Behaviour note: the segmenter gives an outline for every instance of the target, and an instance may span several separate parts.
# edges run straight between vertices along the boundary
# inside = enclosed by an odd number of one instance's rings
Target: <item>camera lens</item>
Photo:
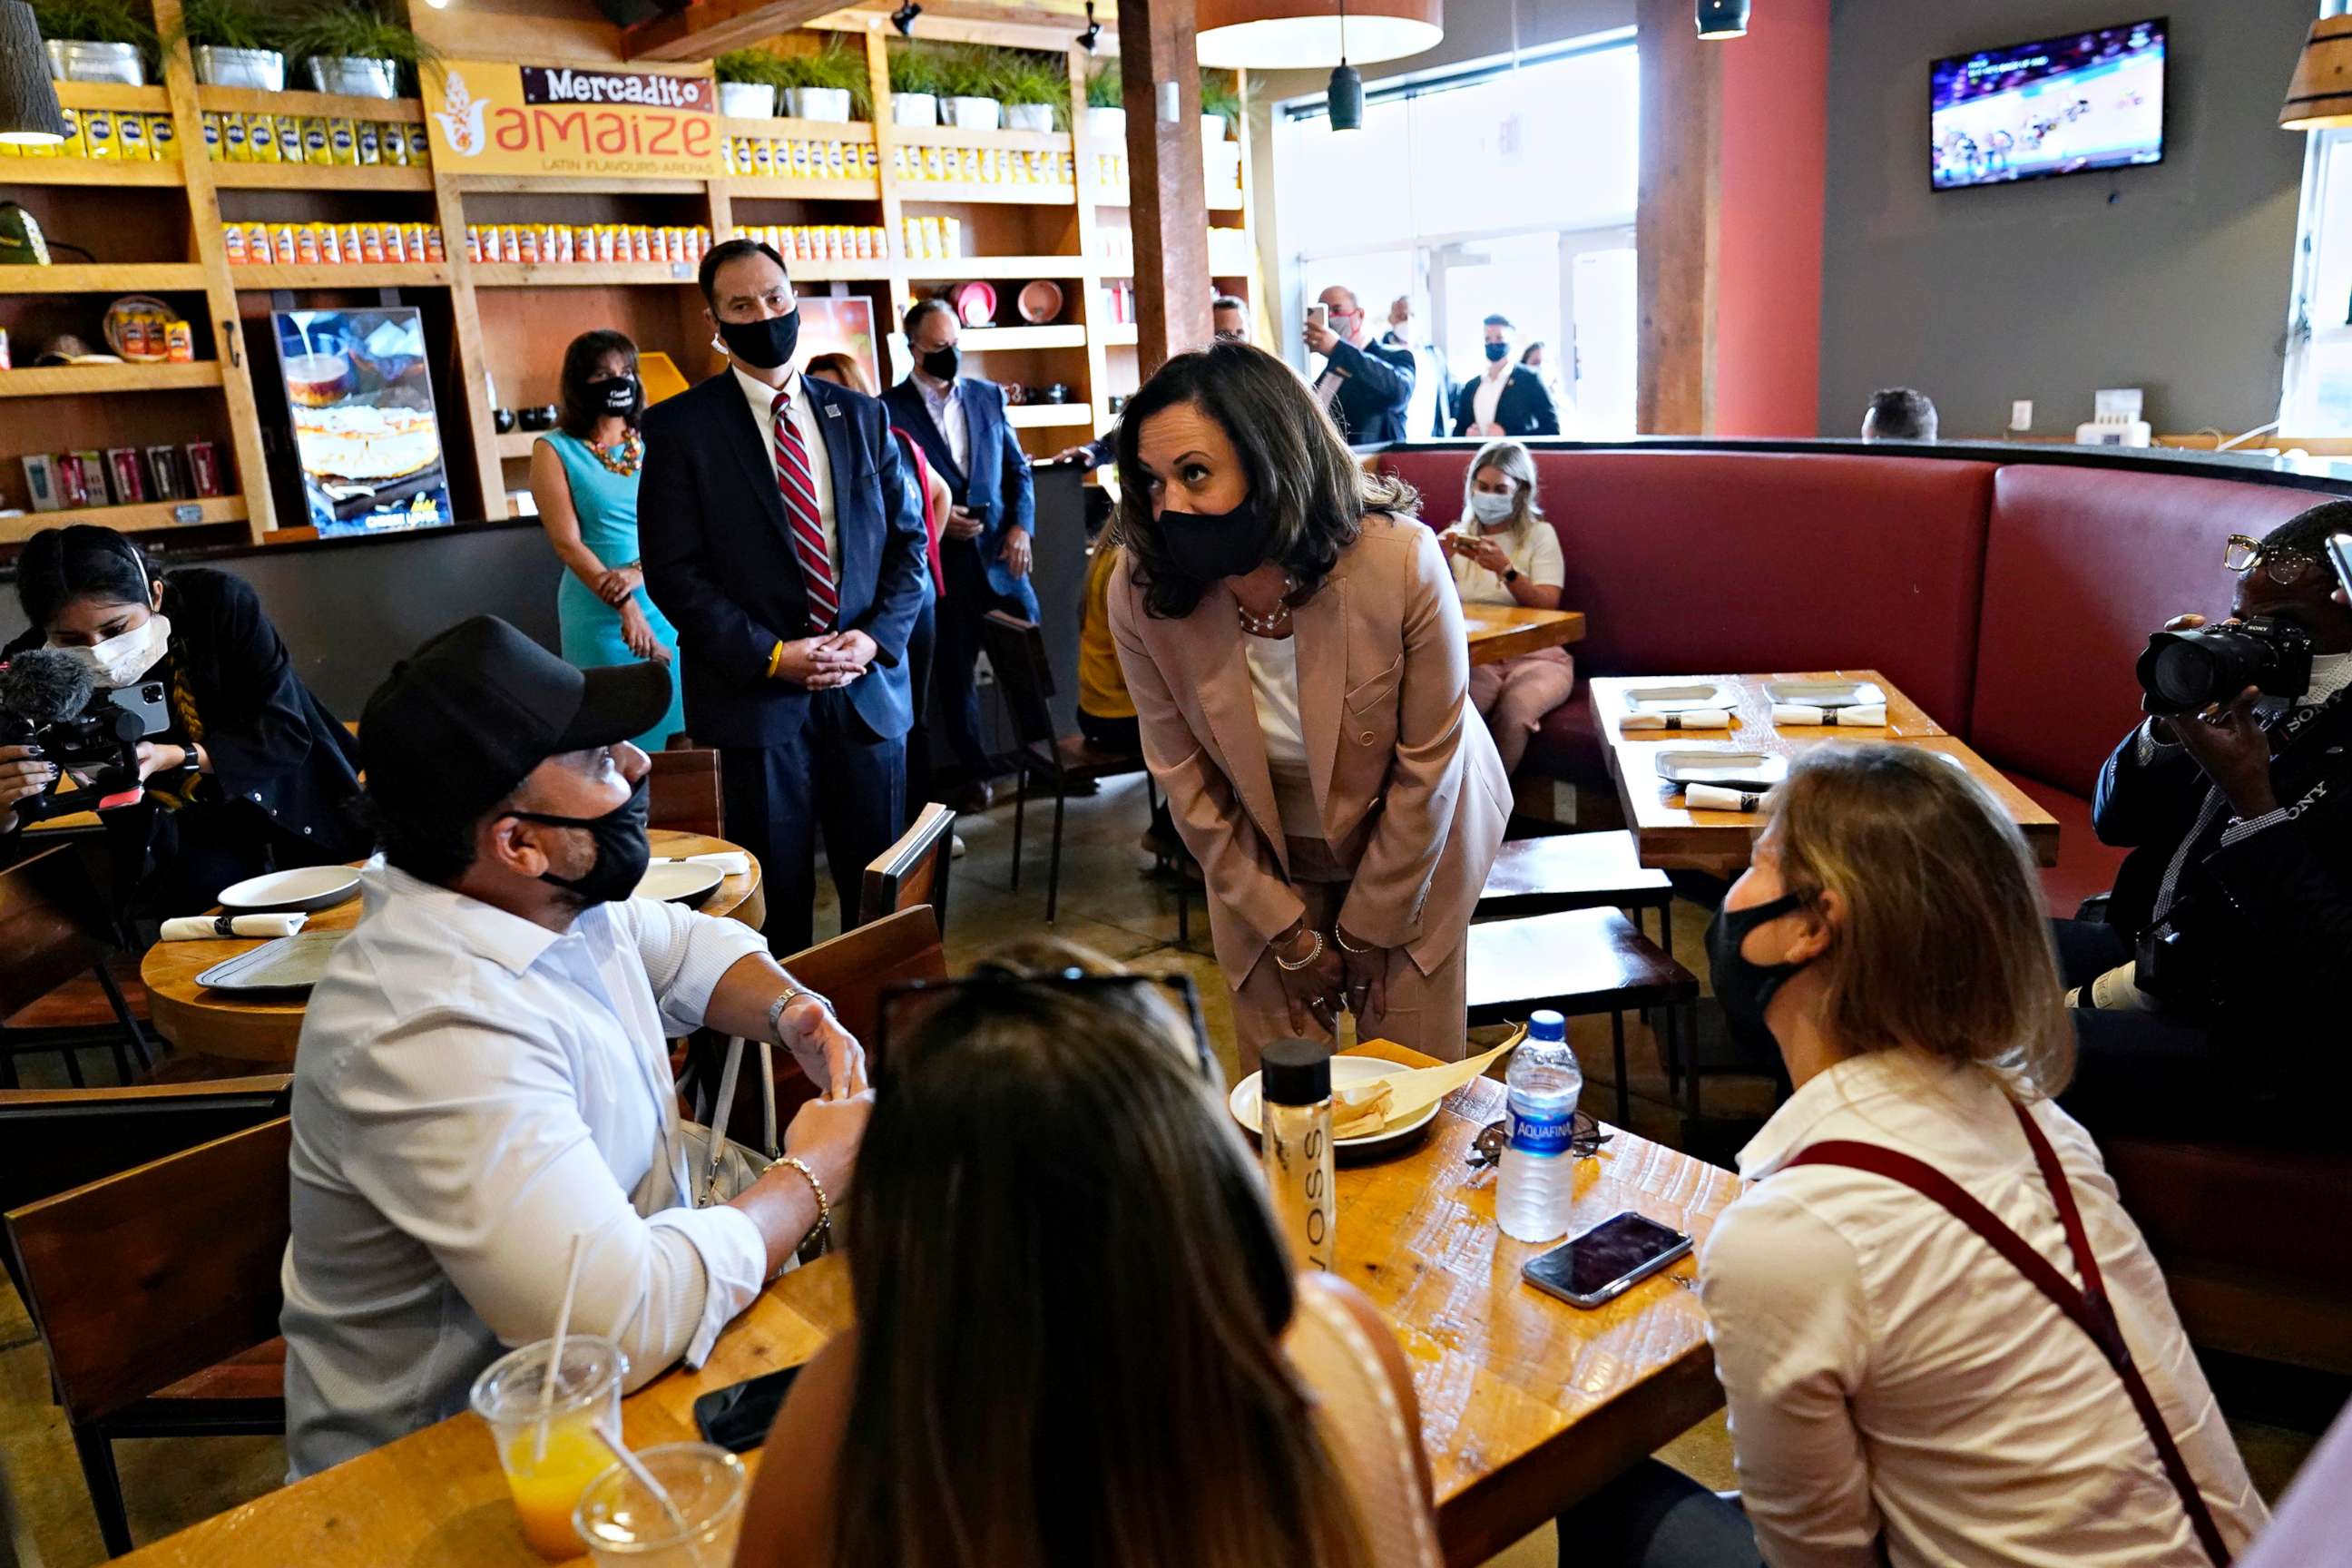
[[[2168,640],[2151,648],[2145,685],[2172,712],[2200,709],[2214,699],[2210,695],[2218,684],[2219,662],[2200,641],[2184,637]]]

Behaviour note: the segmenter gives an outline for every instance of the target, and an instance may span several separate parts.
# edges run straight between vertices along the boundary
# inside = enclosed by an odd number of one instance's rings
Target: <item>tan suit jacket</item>
[[[1468,649],[1456,595],[1434,534],[1416,521],[1373,516],[1315,595],[1294,609],[1301,721],[1312,784],[1327,840],[1356,871],[1339,919],[1355,938],[1407,952],[1425,975],[1457,951],[1507,823],[1511,788],[1487,731],[1467,702]],[[1178,830],[1203,870],[1216,954],[1230,984],[1238,988],[1271,939],[1300,918],[1306,906],[1290,883],[1287,841],[1282,830],[1234,597],[1221,582],[1181,621],[1150,617],[1129,555],[1120,562],[1109,590],[1108,618],[1150,771],[1166,795]]]

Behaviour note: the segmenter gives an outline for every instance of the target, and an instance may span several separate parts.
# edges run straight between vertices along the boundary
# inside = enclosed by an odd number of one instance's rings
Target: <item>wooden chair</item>
[[[289,1234],[288,1168],[291,1121],[278,1118],[7,1213],[5,1226],[110,1556],[132,1549],[111,1443],[118,1437],[277,1433],[284,1431],[284,1344],[278,1337],[281,1261]]]
[[[1141,753],[1102,752],[1080,736],[1058,736],[1047,700],[1055,688],[1043,636],[1036,624],[994,610],[984,617],[982,632],[990,664],[1012,717],[1020,745],[1015,753],[1018,773],[1011,884],[1016,891],[1020,881],[1026,790],[1033,776],[1052,786],[1055,798],[1045,921],[1052,925],[1055,918],[1066,797],[1071,786],[1148,770]],[[1156,789],[1147,776],[1147,794],[1157,807]]]
[[[1677,1047],[1686,1030],[1695,1033],[1698,980],[1612,908],[1572,910],[1472,925],[1467,932],[1467,1014],[1471,1026],[1524,1018],[1534,1009],[1551,1008],[1570,1017],[1606,1013],[1612,1017],[1617,1125],[1625,1125],[1631,1110],[1622,1012],[1630,1008],[1664,1008],[1667,1048]],[[1688,1116],[1697,1119],[1697,1073],[1687,1072]]]
[[[1660,946],[1671,957],[1673,886],[1665,871],[1641,867],[1630,831],[1561,834],[1507,841],[1501,846],[1474,912],[1474,918],[1517,917],[1596,908],[1613,908],[1631,910],[1636,929],[1646,934],[1644,914],[1653,909],[1660,913]]]
[[[865,868],[859,905],[860,924],[871,924],[879,918],[921,905],[930,906],[942,936],[946,919],[956,813],[940,803],[929,803],[902,837]]]
[[[78,1054],[81,1049],[110,1048],[120,1080],[128,1084],[133,1073],[126,1046],[143,1069],[152,1060],[143,1032],[108,963],[117,955],[94,889],[71,847],[63,845],[29,855],[0,874],[0,1089],[17,1087],[16,1058],[47,1051],[62,1052],[70,1081],[77,1089],[86,1084]],[[102,996],[104,1011],[94,1005]]]
[[[648,824],[650,827],[672,829],[723,838],[723,816],[719,752],[708,749],[673,747],[651,754],[648,779]]]

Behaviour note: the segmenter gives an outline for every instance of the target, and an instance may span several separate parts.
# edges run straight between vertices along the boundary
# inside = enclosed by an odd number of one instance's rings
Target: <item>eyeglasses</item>
[[[2266,552],[2261,541],[2240,533],[2230,536],[2225,546],[2224,568],[2242,576],[2260,566],[2270,581],[2282,585],[2295,584],[2309,571],[2322,564],[2319,557],[2304,552]]]
[[[910,981],[890,984],[881,990],[872,1058],[879,1070],[889,1060],[889,1042],[895,1034],[902,1042],[943,1010],[959,1003],[1029,989],[1106,995],[1140,986],[1161,988],[1170,1005],[1189,1024],[1198,1071],[1210,1087],[1223,1089],[1223,1077],[1211,1046],[1196,988],[1189,976],[1179,974],[1090,974],[1074,968],[1052,973],[1028,975],[985,968],[962,979]]]
[[[1507,1119],[1489,1123],[1475,1138],[1465,1163],[1479,1171],[1496,1166],[1508,1142],[1510,1124]],[[1584,1111],[1573,1112],[1568,1152],[1574,1158],[1591,1158],[1613,1140],[1613,1133],[1603,1132],[1596,1120]]]

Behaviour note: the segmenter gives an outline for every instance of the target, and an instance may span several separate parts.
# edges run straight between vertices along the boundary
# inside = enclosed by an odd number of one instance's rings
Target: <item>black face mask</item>
[[[1188,513],[1172,509],[1163,510],[1158,521],[1163,541],[1177,568],[1187,575],[1208,583],[1246,574],[1265,561],[1272,522],[1261,516],[1252,496],[1223,514]]]
[[[1718,909],[1706,931],[1711,983],[1736,1041],[1757,1050],[1777,1050],[1777,1043],[1764,1019],[1768,1005],[1780,988],[1807,965],[1801,963],[1759,964],[1744,958],[1742,950],[1746,938],[1759,927],[1805,906],[1807,898],[1790,893],[1754,907],[1736,910],[1726,906]]]
[[[604,816],[582,818],[519,811],[509,814],[530,822],[588,831],[595,845],[595,858],[588,871],[578,878],[563,878],[543,872],[541,879],[574,894],[589,905],[627,899],[644,878],[651,860],[647,823],[649,778],[640,777],[627,800]]]
[[[1489,342],[1484,345],[1486,357],[1490,362],[1500,362],[1508,356],[1511,346],[1507,342]]]
[[[953,381],[959,374],[961,359],[959,347],[952,343],[925,352],[921,363],[925,373],[940,381]]]
[[[746,322],[719,321],[719,331],[731,355],[755,369],[769,370],[789,363],[796,351],[801,314],[796,307],[783,315]]]
[[[591,405],[610,415],[628,415],[635,407],[638,384],[633,376],[594,378],[585,384],[585,390]]]

